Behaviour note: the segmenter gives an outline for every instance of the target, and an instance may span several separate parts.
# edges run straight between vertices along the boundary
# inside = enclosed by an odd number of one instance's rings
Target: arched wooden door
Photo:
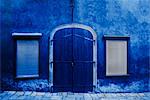
[[[53,88],[54,92],[60,92],[58,91],[64,92],[62,91],[81,92],[85,92],[92,91],[93,87],[93,44],[93,37],[91,33],[89,31],[77,28],[64,28],[66,29],[62,29],[56,32],[53,39],[53,74]]]

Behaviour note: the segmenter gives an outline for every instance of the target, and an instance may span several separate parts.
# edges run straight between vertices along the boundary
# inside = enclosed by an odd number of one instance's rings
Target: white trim
[[[42,36],[42,33],[12,33],[12,36]]]
[[[15,78],[28,78],[39,77],[39,75],[20,75]]]
[[[72,23],[70,24],[64,24],[59,26],[54,29],[53,30],[50,34],[49,47],[49,51],[50,49],[49,54],[49,78],[50,86],[53,86],[53,64],[51,63],[53,60],[53,42],[50,40],[53,40],[54,34],[59,30],[67,28],[78,28],[83,29],[88,31],[92,34],[94,42],[93,43],[93,61],[96,63],[93,63],[93,85],[97,87],[97,36],[95,31],[90,27],[82,24]]]

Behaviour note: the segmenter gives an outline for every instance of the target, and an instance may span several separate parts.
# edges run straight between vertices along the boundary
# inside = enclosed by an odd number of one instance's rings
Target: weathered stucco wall
[[[104,92],[134,92],[147,91],[150,89],[148,88],[149,82],[148,83],[150,71],[149,68],[150,67],[149,62],[149,58],[150,52],[149,54],[150,34],[150,0],[75,0],[74,22],[85,24],[91,26],[96,32],[98,36],[98,67],[99,91]],[[130,41],[129,60],[130,62],[128,71],[130,75],[126,77],[106,77],[105,74],[105,66],[104,59],[105,61],[104,48],[104,44],[103,35],[107,35],[105,34],[112,35],[129,35],[130,37]]]
[[[1,5],[1,14],[2,16],[0,20],[1,22],[1,30],[2,28],[1,35],[1,41],[2,47],[1,45],[2,53],[1,51],[2,61],[2,77],[3,77],[2,81],[2,85],[3,89],[12,90],[29,90],[44,91],[48,91],[49,89],[48,87],[47,89],[48,83],[48,67],[49,61],[48,56],[49,58],[48,43],[49,34],[52,30],[52,29],[61,24],[71,23],[71,15],[70,0],[1,0],[0,7]],[[43,34],[41,38],[40,39],[40,70],[40,79],[36,79],[17,80],[14,79],[15,74],[14,70],[15,70],[14,62],[15,64],[15,51],[14,46],[15,48],[15,42],[13,38],[12,37],[12,33],[14,32],[39,32]]]
[[[74,8],[73,22],[87,25],[91,27],[95,30],[97,34],[98,44],[98,87],[97,91],[102,92],[137,92],[150,91],[149,79],[150,69],[149,60],[150,54],[149,50],[150,38],[150,0],[74,0],[75,3]],[[59,25],[68,23],[72,23],[72,14],[70,4],[70,0],[8,0],[1,0],[0,6],[1,6],[0,12],[1,16],[0,20],[1,24],[1,31],[0,35],[1,45],[1,55],[2,59],[1,63],[2,71],[2,85],[3,89],[8,90],[28,90],[45,91],[49,91],[48,84],[48,40],[49,34],[55,27]],[[14,67],[15,58],[14,60],[15,53],[14,48],[15,44],[13,39],[11,35],[13,31],[14,32],[40,32],[44,34],[40,40],[40,52],[42,52],[40,55],[40,79],[14,80],[14,73],[15,65]],[[107,34],[112,35],[130,35],[130,48],[129,53],[130,59],[129,69],[128,71],[130,75],[125,77],[106,77],[105,72],[105,65],[104,44],[103,35]]]

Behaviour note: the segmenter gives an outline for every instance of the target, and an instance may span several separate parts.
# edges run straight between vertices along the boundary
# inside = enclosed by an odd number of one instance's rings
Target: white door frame
[[[93,61],[96,63],[93,63],[93,86],[97,87],[97,36],[95,31],[90,27],[82,24],[73,23],[69,24],[64,24],[59,26],[52,30],[51,34],[50,32],[49,48],[49,84],[51,88],[53,85],[53,62],[52,64],[53,60],[53,41],[52,41],[54,36],[57,31],[62,29],[69,28],[78,28],[83,29],[88,31],[92,34],[94,42],[93,43]]]

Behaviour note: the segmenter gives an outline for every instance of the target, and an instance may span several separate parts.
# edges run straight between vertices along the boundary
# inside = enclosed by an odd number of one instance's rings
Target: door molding
[[[52,64],[53,60],[53,43],[52,41],[54,36],[57,31],[62,29],[69,28],[78,28],[89,31],[92,35],[93,37],[94,42],[93,43],[93,61],[96,63],[93,63],[93,86],[96,87],[97,87],[97,35],[95,31],[90,27],[86,25],[76,23],[73,23],[69,24],[64,24],[57,27],[53,29],[51,33],[50,32],[49,47],[49,84],[51,88],[53,85],[53,62]]]

